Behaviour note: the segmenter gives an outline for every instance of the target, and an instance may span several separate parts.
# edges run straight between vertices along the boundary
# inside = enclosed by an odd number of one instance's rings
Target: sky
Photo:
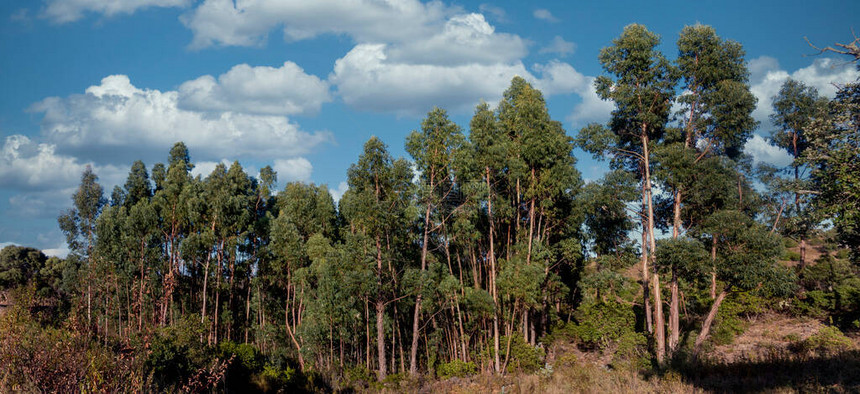
[[[133,161],[140,159],[151,169],[153,164],[166,161],[171,145],[184,140],[196,166],[192,173],[204,177],[220,162],[238,161],[254,177],[263,166],[270,165],[278,172],[279,188],[294,180],[327,185],[336,199],[346,190],[346,170],[358,157],[365,141],[375,135],[387,143],[393,155],[406,157],[405,138],[434,106],[442,107],[467,133],[469,118],[481,99],[494,106],[515,75],[522,76],[543,92],[551,115],[572,135],[589,122],[607,122],[613,106],[595,96],[592,81],[603,72],[596,56],[629,24],[638,22],[662,37],[661,49],[670,60],[678,56],[675,44],[682,27],[699,23],[713,26],[719,36],[740,42],[746,51],[752,91],[759,100],[754,116],[762,124],[745,149],[757,161],[787,165],[787,156],[767,143],[771,99],[789,76],[816,87],[822,95],[833,97],[837,85],[856,79],[860,74],[846,59],[814,54],[806,39],[819,46],[852,41],[852,28],[859,29],[860,1],[590,1],[525,2],[521,1],[303,0],[3,0],[0,9],[0,246],[15,244],[40,248],[50,255],[65,255],[68,250],[55,218],[68,208],[85,166],[92,166],[107,193],[123,184]],[[576,150],[577,166],[586,180],[598,180],[607,166]]]

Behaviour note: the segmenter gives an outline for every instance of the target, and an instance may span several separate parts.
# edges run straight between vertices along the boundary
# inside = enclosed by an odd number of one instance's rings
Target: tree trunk
[[[304,372],[305,365],[301,350],[301,345],[297,340],[292,329],[291,325],[289,321],[289,299],[285,306],[285,326],[290,338],[297,350],[297,355],[301,370]]]
[[[694,355],[698,355],[702,344],[709,336],[711,326],[718,312],[720,305],[724,300],[728,293],[729,289],[727,287],[717,296],[703,324],[702,329],[695,342],[694,349]]]
[[[384,323],[384,312],[385,304],[383,300],[382,289],[382,271],[383,267],[382,260],[382,250],[380,237],[377,235],[376,241],[377,255],[377,298],[375,303],[376,317],[378,369],[378,380],[381,381],[385,379],[387,375],[387,365],[384,338],[385,340]]]
[[[670,305],[669,330],[669,337],[668,346],[671,353],[674,353],[677,349],[679,341],[679,331],[680,327],[679,320],[679,286],[677,274],[673,268],[673,270],[670,285],[671,296]]]
[[[650,303],[650,284],[648,266],[647,234],[646,223],[643,218],[642,222],[641,258],[643,290],[643,305],[646,317],[646,327],[649,334],[653,334],[654,329],[653,322],[652,309]],[[643,191],[643,203],[645,199],[644,194],[644,188]]]
[[[679,340],[679,331],[680,327],[679,318],[679,298],[678,296],[679,286],[676,267],[672,267],[672,278],[670,284],[671,297],[670,302],[669,331],[669,337],[668,346],[671,353],[676,351]],[[675,193],[675,197],[673,213],[673,239],[679,238],[681,223],[681,191],[679,187]]]
[[[649,141],[646,132],[646,125],[642,124],[642,137],[644,164],[646,192],[647,196],[647,214],[649,234],[650,252],[649,259],[654,267],[656,248],[656,241],[654,231],[654,214],[652,194],[652,187],[650,177]],[[662,312],[661,291],[659,281],[659,277],[655,270],[653,277],[653,282],[655,302],[655,333],[657,350],[656,355],[658,363],[662,364],[664,359],[665,351],[665,335],[664,318]]]
[[[419,284],[419,291],[416,300],[413,319],[412,340],[410,351],[410,375],[416,375],[418,371],[417,364],[417,359],[419,326],[422,298],[422,286]],[[426,269],[426,264],[428,249],[431,206],[428,202],[425,212],[424,225],[423,240],[421,256],[421,273],[423,274]],[[432,189],[432,181],[431,186]]]
[[[500,356],[500,343],[499,322],[498,311],[499,307],[496,286],[496,270],[494,246],[494,223],[492,209],[492,191],[490,183],[490,174],[489,167],[486,167],[486,182],[488,193],[488,209],[489,231],[489,254],[488,258],[490,262],[490,291],[493,298],[494,307],[493,312],[494,357],[494,368],[496,373],[501,373]]]

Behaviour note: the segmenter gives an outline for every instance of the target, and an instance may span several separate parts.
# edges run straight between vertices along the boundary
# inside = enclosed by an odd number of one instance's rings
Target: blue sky
[[[120,0],[4,0],[0,7],[0,243],[34,246],[62,256],[66,248],[55,218],[72,204],[70,198],[86,165],[93,165],[107,193],[125,179],[132,160],[142,159],[149,166],[164,161],[173,142],[185,141],[197,166],[195,174],[207,175],[217,162],[239,160],[251,174],[268,164],[278,170],[280,185],[296,180],[327,184],[336,196],[344,192],[347,167],[356,160],[364,141],[374,134],[382,138],[395,155],[404,155],[404,138],[434,105],[447,109],[455,121],[465,128],[478,101],[496,102],[514,75],[524,76],[545,93],[551,114],[572,135],[587,122],[607,120],[612,105],[595,97],[590,81],[602,72],[596,55],[630,23],[641,23],[663,37],[662,49],[668,58],[676,57],[675,41],[683,26],[698,23],[712,25],[720,36],[740,42],[746,49],[753,91],[760,100],[755,115],[763,124],[746,149],[758,160],[784,163],[785,157],[766,143],[770,100],[786,77],[800,79],[832,97],[836,84],[858,78],[857,70],[842,59],[803,56],[813,52],[803,37],[819,45],[850,41],[860,13],[860,1],[713,1],[425,2],[414,0]],[[586,179],[597,179],[605,166],[580,153],[578,166]]]

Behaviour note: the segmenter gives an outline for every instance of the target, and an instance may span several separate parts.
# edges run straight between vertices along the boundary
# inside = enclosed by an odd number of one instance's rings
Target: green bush
[[[512,336],[505,336],[501,338],[501,343],[506,347],[510,340],[510,355],[507,366],[507,371],[511,373],[516,371],[520,371],[526,373],[531,373],[537,371],[544,365],[543,362],[545,356],[545,352],[543,348],[531,345],[524,340],[522,336],[515,334]],[[502,348],[502,359],[505,359],[506,353],[504,353],[506,349]]]
[[[212,360],[212,350],[200,340],[205,334],[206,328],[197,316],[186,316],[174,325],[159,329],[156,333],[150,345],[150,353],[143,366],[147,372],[152,374],[154,381],[161,390],[177,388],[196,372],[208,366]]]
[[[736,336],[744,332],[746,328],[746,323],[742,317],[749,317],[763,313],[768,303],[768,299],[760,297],[749,292],[741,292],[725,300],[718,313],[714,329],[711,340],[715,345],[724,345],[731,344]]]
[[[853,342],[842,333],[838,328],[831,326],[826,326],[821,328],[818,332],[809,337],[800,344],[800,350],[808,352],[815,352],[821,355],[833,355],[853,348]]]
[[[636,320],[635,314],[631,308],[618,302],[598,302],[592,304],[584,305],[579,308],[575,315],[578,323],[566,329],[578,340],[587,347],[604,349],[622,337],[633,332]]]
[[[459,360],[454,360],[447,363],[442,363],[435,369],[439,378],[446,379],[453,377],[457,377],[461,378],[477,374],[477,367],[474,362],[466,362]]]

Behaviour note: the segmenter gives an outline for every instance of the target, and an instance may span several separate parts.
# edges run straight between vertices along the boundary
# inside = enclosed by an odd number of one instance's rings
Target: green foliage
[[[847,337],[837,328],[833,326],[824,326],[817,332],[798,344],[798,349],[803,352],[815,352],[820,355],[830,356],[853,349],[854,345],[853,341]]]
[[[160,329],[155,334],[150,345],[150,352],[144,363],[144,370],[152,374],[154,381],[161,390],[175,388],[183,383],[195,372],[206,367],[210,360],[212,351],[200,338],[205,338],[206,328],[197,317],[187,316],[180,320],[177,324]]]
[[[503,336],[500,341],[504,344],[510,343],[510,352],[509,354],[503,346],[502,353],[502,359],[508,358],[507,371],[509,373],[519,372],[528,373],[532,373],[539,370],[544,364],[545,352],[543,348],[538,346],[532,346],[523,339],[522,335],[515,334],[511,336]]]
[[[609,301],[582,305],[575,312],[576,323],[565,328],[576,339],[586,346],[603,350],[607,348],[623,337],[634,331],[636,318],[631,307],[618,302]]]
[[[442,379],[447,379],[453,377],[457,377],[462,378],[477,374],[477,367],[474,362],[466,362],[459,360],[452,360],[451,362],[441,363],[436,367],[437,376]]]

